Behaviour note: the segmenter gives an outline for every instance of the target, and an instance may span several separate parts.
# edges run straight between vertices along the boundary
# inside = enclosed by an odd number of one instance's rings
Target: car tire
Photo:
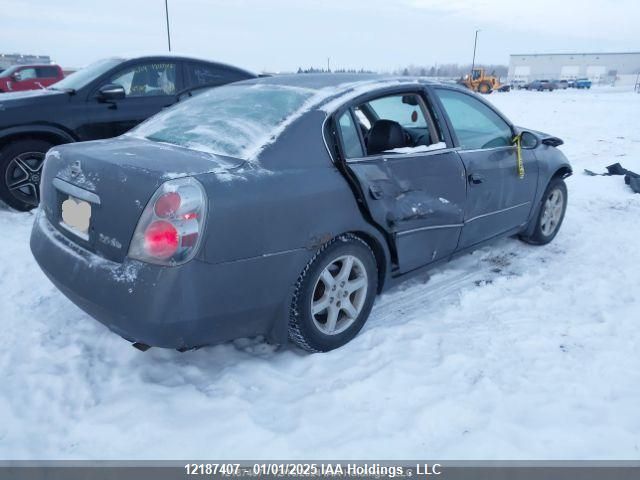
[[[335,238],[323,246],[308,263],[298,278],[290,306],[288,330],[289,340],[308,352],[325,352],[341,347],[356,336],[368,318],[374,302],[378,286],[378,271],[375,256],[368,244],[353,234],[344,234]]]
[[[483,82],[479,84],[478,88],[478,92],[482,94],[488,94],[492,93],[492,85],[488,82]]]
[[[0,151],[0,199],[13,208],[20,211],[28,211],[36,207],[39,202],[39,192],[40,176],[46,152],[54,145],[49,142],[37,139],[26,139],[7,143]]]
[[[566,211],[568,196],[567,188],[563,179],[559,177],[554,177],[549,183],[542,198],[535,221],[535,226],[531,235],[521,235],[519,238],[527,243],[538,245],[543,245],[547,244],[553,240],[557,234],[562,224]]]

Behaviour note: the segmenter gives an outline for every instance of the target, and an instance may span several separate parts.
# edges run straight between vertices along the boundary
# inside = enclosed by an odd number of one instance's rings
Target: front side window
[[[356,158],[364,156],[364,154],[358,133],[357,128],[352,119],[352,117],[349,111],[346,111],[340,118],[338,122],[339,129],[346,158]]]
[[[472,96],[464,93],[446,89],[435,89],[437,95],[441,101],[450,120],[461,147],[466,150],[484,149],[507,146],[511,145],[513,134],[509,125],[495,112],[491,108]]]
[[[171,95],[176,93],[176,63],[158,62],[152,63],[139,64],[128,68],[118,73],[108,81],[111,83],[119,85],[125,89],[125,93],[127,97],[137,97],[154,96]]]
[[[26,68],[18,71],[17,74],[19,80],[22,81],[36,78],[36,72],[35,68]]]

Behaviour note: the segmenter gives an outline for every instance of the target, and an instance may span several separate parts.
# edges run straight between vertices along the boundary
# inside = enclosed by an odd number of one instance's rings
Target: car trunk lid
[[[64,235],[86,249],[111,261],[122,262],[127,254],[132,236],[139,219],[150,198],[160,185],[170,179],[207,173],[224,173],[240,167],[244,162],[235,158],[215,156],[211,154],[125,136],[115,139],[60,146],[49,152],[46,159],[41,186],[41,206],[50,223]]]

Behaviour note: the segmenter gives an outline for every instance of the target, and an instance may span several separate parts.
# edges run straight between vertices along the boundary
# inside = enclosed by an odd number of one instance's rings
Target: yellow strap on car
[[[514,137],[513,142],[517,148],[517,169],[519,178],[523,179],[525,172],[522,157],[521,138],[521,134],[519,134]]]

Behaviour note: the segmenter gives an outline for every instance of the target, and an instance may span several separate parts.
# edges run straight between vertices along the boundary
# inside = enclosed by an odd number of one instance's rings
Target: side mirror
[[[520,135],[521,135],[521,147],[525,149],[534,149],[538,147],[540,143],[540,139],[536,135],[531,132],[527,131],[522,131]]]
[[[11,75],[11,77],[12,81],[16,82],[20,82],[21,81],[21,77],[19,73],[15,73]]]
[[[116,84],[108,84],[103,86],[98,90],[97,97],[100,102],[112,102],[124,99],[126,96],[125,88],[120,85]]]

